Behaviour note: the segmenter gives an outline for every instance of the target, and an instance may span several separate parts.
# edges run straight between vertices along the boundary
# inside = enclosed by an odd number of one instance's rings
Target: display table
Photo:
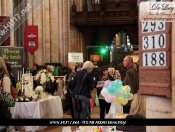
[[[36,102],[16,102],[15,107],[14,106],[11,110],[12,114],[12,118],[40,118],[38,119],[45,118],[62,118],[63,114],[61,98],[58,96],[49,96],[49,97],[45,99],[41,99],[40,101]],[[24,126],[22,127],[19,128],[26,131],[34,131],[41,130],[47,127],[48,126]]]

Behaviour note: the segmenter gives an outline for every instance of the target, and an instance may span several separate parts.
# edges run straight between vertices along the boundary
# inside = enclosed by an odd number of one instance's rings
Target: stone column
[[[59,57],[58,61],[62,63],[63,63],[64,58],[62,57],[64,56],[63,47],[64,46],[62,42],[63,34],[63,28],[62,23],[63,25],[62,21],[63,17],[62,11],[63,13],[63,1],[59,1],[58,6],[58,32],[59,30],[58,35],[58,47]]]
[[[2,1],[3,0],[0,0],[0,7],[2,7],[2,3],[1,5]],[[0,11],[0,16],[2,16],[1,12],[1,8]]]
[[[27,61],[28,59],[27,63],[28,62],[27,66],[32,67],[34,62],[33,61],[33,55],[31,55],[28,51],[27,53]],[[31,14],[27,19],[26,24],[28,25],[32,25],[32,18],[33,14]],[[31,0],[27,0],[26,3],[27,4],[32,5],[32,1]]]
[[[68,0],[64,0],[63,2],[63,6],[62,11],[63,14],[62,18],[63,16],[62,21],[63,26],[62,30],[63,32],[62,43],[63,47],[62,45],[63,48],[62,48],[64,56],[63,58],[65,59],[61,62],[64,64],[68,63],[66,62],[68,57],[68,54],[65,53],[69,53],[68,52],[67,48],[69,47],[68,40],[69,39],[68,34],[68,8],[67,3],[68,5]]]
[[[50,28],[50,0],[45,0],[44,3],[44,18],[45,30],[43,31],[45,35],[45,41],[44,39],[45,47],[45,62],[50,62],[50,57],[51,59],[50,53],[51,55],[50,49],[51,45],[50,40],[51,35]]]
[[[58,1],[52,0],[50,0],[50,18],[51,34],[51,41],[50,39],[51,45],[51,62],[58,62],[59,54],[59,47],[58,49],[59,45],[58,40],[58,36],[57,36],[59,31],[58,30],[58,8],[57,4],[58,6]]]
[[[37,18],[38,16],[37,16],[37,10],[36,10],[32,13],[32,25],[35,25],[38,26],[37,20],[39,19]],[[36,52],[35,51],[33,56],[33,61],[34,63],[38,63],[38,59],[40,56],[38,56],[38,50]],[[36,0],[32,0],[32,5],[34,7],[34,6],[36,4],[37,1]],[[39,38],[38,38],[39,39]],[[38,49],[39,49],[39,48]]]
[[[2,16],[6,16],[6,0],[1,0],[1,14]]]
[[[6,15],[8,16],[12,13],[13,9],[13,0],[5,0],[6,2],[5,6],[6,4]]]
[[[35,63],[40,64],[44,64],[44,63],[43,59],[44,60],[42,56],[43,56],[42,43],[43,43],[42,36],[43,27],[42,23],[43,19],[42,12],[43,14],[42,10],[43,6],[42,4],[35,10],[36,14],[36,18],[34,20],[34,25],[37,25],[38,27],[38,51],[37,49],[35,56],[36,54],[35,59]],[[36,4],[38,5],[42,2],[39,0],[34,2],[38,3]]]
[[[11,15],[11,14],[13,11],[13,0],[5,0],[7,1],[6,4],[7,2],[6,6],[7,12],[7,16]],[[10,41],[10,46],[14,46],[14,28],[11,28]],[[1,7],[1,6],[0,5],[0,7]]]

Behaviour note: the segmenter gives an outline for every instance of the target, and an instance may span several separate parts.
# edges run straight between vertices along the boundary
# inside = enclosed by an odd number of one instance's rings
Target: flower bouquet
[[[38,99],[40,99],[42,94],[43,94],[43,87],[41,86],[37,86],[35,90],[35,92],[38,96]]]
[[[29,83],[31,82],[30,79],[30,74],[23,74],[22,77],[22,83],[26,83],[24,84]]]
[[[41,70],[36,74],[37,75],[33,78],[41,83],[39,84],[43,84],[42,85],[47,82],[51,82],[50,81],[54,82],[54,76],[51,74],[53,73],[51,73],[44,69],[45,70]]]

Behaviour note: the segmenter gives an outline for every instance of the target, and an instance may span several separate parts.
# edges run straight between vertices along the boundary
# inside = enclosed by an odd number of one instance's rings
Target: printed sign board
[[[83,53],[68,53],[68,62],[72,62],[70,61],[77,62],[78,63],[83,62]]]
[[[172,94],[171,93],[171,60],[170,62],[171,54],[171,28],[171,23],[162,21],[139,21],[139,91],[137,91],[141,94],[157,96],[163,96],[169,98],[171,98]],[[138,10],[141,10],[140,6]]]
[[[14,47],[0,46],[0,55],[4,60],[6,62],[11,64],[12,73],[16,80],[17,82],[18,76],[19,73],[21,77],[22,73],[23,67],[23,48],[21,47]]]

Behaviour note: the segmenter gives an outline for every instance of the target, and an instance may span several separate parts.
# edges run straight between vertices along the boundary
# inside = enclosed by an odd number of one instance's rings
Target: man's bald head
[[[123,61],[124,67],[128,68],[129,67],[133,65],[133,58],[129,55],[125,57]]]

